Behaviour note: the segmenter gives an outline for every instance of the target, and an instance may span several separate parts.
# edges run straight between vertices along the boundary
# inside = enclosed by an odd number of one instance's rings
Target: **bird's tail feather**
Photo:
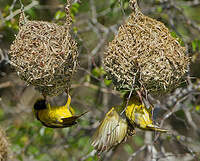
[[[169,131],[170,130],[163,129],[155,125],[151,124],[149,125],[147,125],[148,130],[156,131],[165,133]]]

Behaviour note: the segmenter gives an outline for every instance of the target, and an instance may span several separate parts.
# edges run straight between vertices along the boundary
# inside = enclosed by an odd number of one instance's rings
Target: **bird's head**
[[[34,109],[36,110],[40,110],[45,109],[47,108],[46,101],[45,99],[39,99],[39,101],[38,99],[34,105]]]

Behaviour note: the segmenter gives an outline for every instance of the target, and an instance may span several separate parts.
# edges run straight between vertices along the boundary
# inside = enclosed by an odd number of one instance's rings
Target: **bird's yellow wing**
[[[127,132],[128,126],[126,121],[120,117],[118,113],[115,110],[115,108],[112,108],[106,115],[95,132],[91,140],[92,144],[96,150],[100,153],[108,150],[114,146],[122,142],[125,138],[127,134]]]

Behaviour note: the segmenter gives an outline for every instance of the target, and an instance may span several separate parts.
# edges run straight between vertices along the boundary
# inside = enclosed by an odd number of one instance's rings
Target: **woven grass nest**
[[[67,20],[65,26],[60,26],[54,23],[47,22],[41,21],[28,21],[23,18],[23,14],[22,12],[20,23],[21,24],[19,32],[17,35],[15,40],[11,46],[9,54],[11,58],[11,63],[15,68],[20,78],[24,80],[30,84],[35,86],[43,95],[47,95],[52,96],[57,95],[61,93],[70,87],[70,81],[74,72],[76,71],[78,53],[77,48],[77,44],[72,38],[70,34],[71,18],[69,12],[69,5],[68,8],[66,6],[66,18]]]
[[[109,45],[104,55],[104,65],[109,77],[113,82],[116,88],[120,90],[122,89],[131,90],[134,83],[134,89],[138,88],[142,88],[146,89],[149,93],[156,94],[160,94],[165,93],[170,91],[179,85],[179,83],[183,81],[189,64],[189,59],[186,55],[186,51],[184,47],[182,47],[176,39],[172,37],[168,29],[164,25],[164,24],[147,16],[143,15],[138,6],[136,0],[131,0],[130,3],[133,9],[133,13],[129,17],[124,24],[120,26],[118,33],[115,37],[113,41],[109,43]]]
[[[6,136],[3,130],[1,128],[0,131],[0,161],[7,161],[8,159],[8,150],[9,144]]]

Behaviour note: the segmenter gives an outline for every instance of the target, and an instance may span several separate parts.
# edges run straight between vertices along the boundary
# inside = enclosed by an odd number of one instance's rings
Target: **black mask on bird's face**
[[[46,104],[46,100],[42,99],[39,100],[38,99],[34,105],[34,109],[36,110],[40,110],[45,109],[47,108]]]

